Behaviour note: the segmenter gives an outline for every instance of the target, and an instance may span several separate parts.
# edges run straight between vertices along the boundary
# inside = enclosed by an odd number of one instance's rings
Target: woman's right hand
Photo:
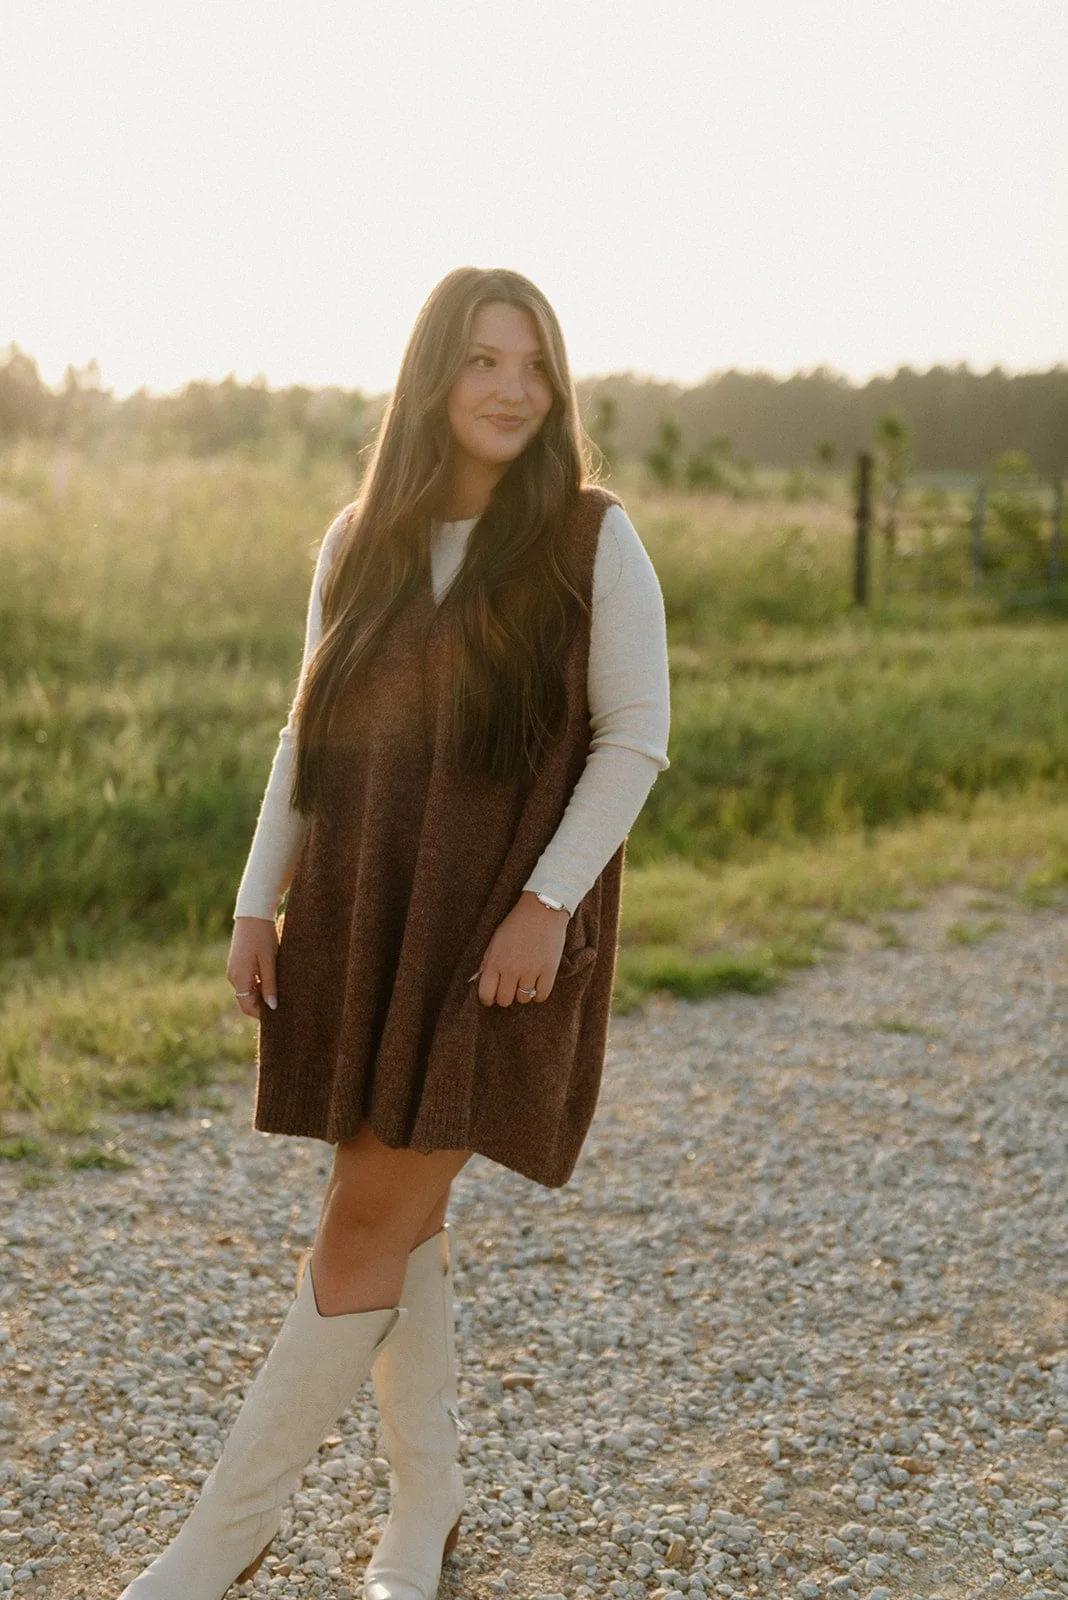
[[[273,1011],[277,1006],[276,963],[278,936],[275,920],[244,916],[235,919],[226,975],[235,992],[235,997],[242,1012],[253,1018],[260,1018],[264,1003]]]

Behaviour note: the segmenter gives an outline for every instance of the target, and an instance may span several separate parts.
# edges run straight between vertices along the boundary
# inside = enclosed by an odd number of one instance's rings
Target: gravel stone
[[[440,1600],[749,1597],[979,1600],[989,1593],[1068,1598],[1068,1166],[1063,1159],[1068,1093],[1068,920],[1060,912],[1005,913],[1005,930],[971,947],[945,940],[963,905],[950,894],[926,912],[897,915],[905,948],[859,948],[768,997],[737,996],[691,1004],[654,998],[642,1013],[614,1019],[599,1113],[572,1183],[550,1192],[475,1157],[453,1187],[464,1475],[469,1497],[458,1548],[443,1577]],[[126,1171],[66,1171],[49,1187],[9,1162],[0,1173],[0,1591],[70,1600],[111,1600],[182,1523],[292,1299],[296,1258],[312,1241],[331,1153],[324,1144],[255,1133],[251,1081],[180,1116],[120,1115],[107,1128],[136,1165]],[[388,1509],[388,1476],[368,1383],[308,1468],[257,1583],[233,1589],[235,1599],[350,1600]]]

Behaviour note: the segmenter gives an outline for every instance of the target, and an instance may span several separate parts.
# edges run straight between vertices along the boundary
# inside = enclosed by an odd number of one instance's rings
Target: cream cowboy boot
[[[124,1592],[120,1600],[219,1600],[233,1583],[249,1579],[258,1569],[281,1523],[283,1508],[297,1487],[305,1466],[355,1395],[375,1359],[403,1325],[408,1313],[402,1306],[328,1317],[319,1314],[310,1270],[306,1272],[276,1340],[247,1395],[217,1463],[205,1481],[200,1498],[174,1540]]]
[[[409,1316],[396,1338],[376,1358],[372,1369],[391,1481],[392,1502],[389,1520],[364,1576],[364,1600],[434,1600],[443,1563],[457,1543],[464,1492],[459,1453],[453,1286],[448,1227],[444,1228],[409,1254],[401,1301]]]

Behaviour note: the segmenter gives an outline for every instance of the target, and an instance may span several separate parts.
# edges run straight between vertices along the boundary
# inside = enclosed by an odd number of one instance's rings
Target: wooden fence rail
[[[931,523],[940,520],[920,498],[924,493],[947,492],[956,495],[954,511],[943,513],[941,550],[956,548],[958,555],[940,566],[936,555],[937,587],[999,588],[1005,599],[1020,603],[1060,596],[1065,580],[1064,541],[1065,504],[1063,476],[1007,475],[918,475],[884,490],[877,504],[874,464],[870,451],[857,456],[853,596],[856,606],[870,606],[875,591],[873,533],[882,531],[880,588],[898,588],[902,576],[919,570],[922,588],[929,585]],[[917,537],[925,542],[917,554]]]

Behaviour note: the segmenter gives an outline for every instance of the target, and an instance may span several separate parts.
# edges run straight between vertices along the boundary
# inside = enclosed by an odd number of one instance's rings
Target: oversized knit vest
[[[447,616],[435,603],[429,572],[416,597],[402,610],[359,682],[341,697],[332,719],[323,797],[312,818],[290,888],[279,951],[277,1011],[262,1016],[255,1127],[336,1142],[353,1135],[364,1120],[391,1147],[474,1150],[546,1186],[562,1186],[571,1176],[595,1109],[603,1067],[616,954],[624,841],[571,916],[555,984],[547,1000],[483,1007],[470,978],[558,826],[590,751],[588,690],[589,618],[580,618],[564,661],[565,711],[534,778],[509,783],[459,774],[448,739]],[[593,569],[602,517],[615,495],[589,487],[578,494],[568,517],[584,594],[592,602]]]

